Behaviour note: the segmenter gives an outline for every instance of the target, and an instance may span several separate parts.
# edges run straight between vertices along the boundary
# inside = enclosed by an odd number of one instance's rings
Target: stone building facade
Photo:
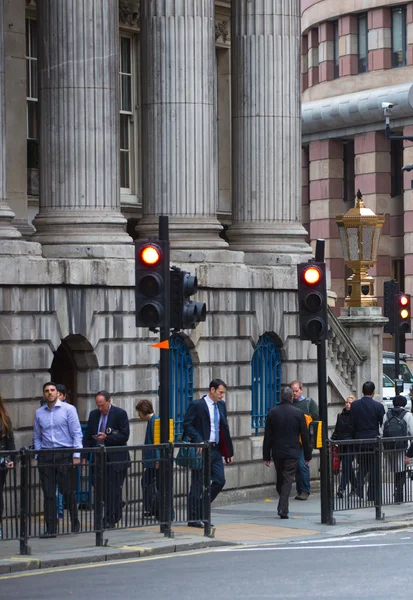
[[[261,437],[266,411],[277,400],[280,386],[297,377],[305,382],[305,392],[317,399],[315,348],[298,336],[296,264],[312,257],[302,216],[300,77],[300,30],[312,9],[310,1],[301,21],[300,0],[187,0],[183,3],[155,0],[0,0],[0,393],[6,400],[20,446],[30,442],[33,419],[45,380],[53,379],[66,384],[82,421],[86,420],[98,389],[109,389],[115,402],[126,409],[131,420],[131,443],[143,442],[143,425],[137,421],[134,406],[142,397],[158,402],[158,351],[150,347],[157,337],[134,326],[134,239],[156,235],[158,214],[169,215],[172,262],[196,274],[201,287],[197,298],[208,303],[207,321],[175,338],[177,349],[172,366],[185,364],[186,378],[174,379],[171,415],[178,423],[189,399],[203,393],[214,376],[228,382],[227,402],[237,462],[227,469],[227,489],[252,489],[273,481],[273,473],[262,465]],[[332,405],[357,387],[363,356],[335,320],[329,348],[329,392]],[[310,229],[311,238],[319,236],[328,217],[311,184],[303,218],[321,222]],[[317,173],[341,171],[322,154],[336,142],[317,140],[310,153],[310,172],[315,174],[315,157],[327,163]],[[317,88],[313,62],[309,61],[307,98]],[[380,147],[378,137],[376,146],[360,145],[367,154]],[[303,33],[319,26],[310,20]],[[334,284],[337,277],[330,253]]]
[[[394,104],[390,120],[391,136],[410,136],[413,130],[413,2],[365,0],[336,2],[332,0],[302,0],[301,5],[302,55],[303,175],[303,219],[312,241],[318,237],[325,237],[327,262],[331,272],[331,287],[337,296],[336,311],[338,315],[346,294],[345,269],[335,216],[344,213],[353,206],[355,190],[361,189],[366,205],[374,211],[386,215],[380,246],[377,266],[370,273],[376,276],[376,292],[381,306],[383,302],[383,282],[395,278],[400,282],[400,289],[408,293],[413,293],[412,230],[412,178],[410,173],[402,173],[402,167],[413,162],[412,142],[386,139],[382,101]],[[406,352],[413,354],[413,340],[409,335],[403,343]],[[392,339],[385,335],[385,349],[392,350]]]

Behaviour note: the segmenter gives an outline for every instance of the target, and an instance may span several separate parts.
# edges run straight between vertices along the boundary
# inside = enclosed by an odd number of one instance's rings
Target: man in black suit
[[[126,411],[112,404],[110,394],[104,390],[98,392],[96,396],[96,409],[91,411],[83,440],[84,448],[91,448],[101,446],[112,447],[126,446],[130,434],[128,417]],[[108,450],[106,454],[107,467],[104,485],[105,517],[104,527],[113,527],[122,518],[122,488],[130,462],[129,452],[127,450],[121,451],[112,451]]]
[[[374,383],[370,381],[366,381],[362,386],[363,397],[353,402],[351,406],[350,415],[350,420],[353,438],[358,439],[377,439],[379,436],[379,429],[382,425],[385,412],[384,406],[379,402],[374,400],[375,387]],[[367,474],[369,483],[368,488],[367,498],[370,502],[374,500],[376,485],[378,482],[378,464],[374,450],[374,445],[368,444],[360,444],[358,448],[359,476],[358,474],[357,492],[360,498],[364,498],[364,481]]]
[[[300,436],[302,441],[302,445],[306,466],[310,462],[312,455],[309,439],[309,434],[303,411],[292,405],[294,398],[294,393],[291,387],[284,387],[281,392],[281,403],[270,410],[267,417],[263,445],[263,461],[268,468],[271,464],[271,458],[273,459],[277,474],[276,488],[279,495],[278,514],[281,519],[288,519],[289,505],[289,497],[294,479],[301,450],[300,445]]]
[[[210,442],[211,452],[211,503],[225,486],[224,468],[222,458],[224,458],[226,464],[233,463],[233,447],[228,424],[226,406],[223,400],[227,386],[221,379],[215,379],[210,382],[208,394],[202,398],[191,403],[184,417],[184,433],[192,443]],[[191,487],[188,498],[188,526],[203,528],[202,501],[203,475],[202,470],[192,470]]]

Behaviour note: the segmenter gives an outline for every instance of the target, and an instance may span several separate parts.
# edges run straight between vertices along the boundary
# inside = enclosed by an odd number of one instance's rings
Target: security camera
[[[391,110],[394,106],[394,104],[390,102],[382,102],[381,106],[384,111],[389,110]]]
[[[402,167],[402,172],[409,172],[413,170],[413,164],[408,164],[410,165],[406,165]]]

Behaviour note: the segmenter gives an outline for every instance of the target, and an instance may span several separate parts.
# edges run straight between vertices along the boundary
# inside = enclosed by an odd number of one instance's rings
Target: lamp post
[[[368,271],[377,261],[380,236],[385,219],[385,215],[377,215],[371,210],[365,207],[361,192],[357,190],[355,207],[349,210],[346,214],[337,216],[336,220],[339,230],[345,264],[352,269],[353,273],[347,280],[348,285],[345,307],[368,307],[377,306],[377,300],[374,289],[374,280],[372,276],[368,275]]]

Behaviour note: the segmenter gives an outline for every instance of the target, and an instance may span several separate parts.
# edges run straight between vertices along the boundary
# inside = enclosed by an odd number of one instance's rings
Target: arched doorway
[[[85,408],[85,404],[84,400],[96,393],[97,389],[85,389],[85,386],[91,381],[92,377],[79,377],[90,371],[94,371],[98,369],[98,363],[96,355],[89,341],[80,334],[70,335],[63,339],[60,345],[54,353],[54,356],[50,370],[51,380],[65,385],[69,393],[70,401],[78,410],[81,421],[84,421],[87,416],[84,412]]]
[[[51,380],[57,384],[63,384],[68,391],[70,404],[77,406],[77,370],[72,351],[67,343],[63,341],[54,354],[54,358],[50,370]]]

